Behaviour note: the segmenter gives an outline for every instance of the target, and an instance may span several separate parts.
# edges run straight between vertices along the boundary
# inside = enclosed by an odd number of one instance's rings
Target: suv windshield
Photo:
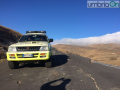
[[[20,38],[19,42],[30,41],[47,41],[47,37],[44,35],[23,35],[21,39]]]

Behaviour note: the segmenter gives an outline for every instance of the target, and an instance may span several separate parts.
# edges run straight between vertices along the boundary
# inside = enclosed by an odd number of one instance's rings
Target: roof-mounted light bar
[[[46,31],[26,31],[26,35],[28,33],[46,33]]]

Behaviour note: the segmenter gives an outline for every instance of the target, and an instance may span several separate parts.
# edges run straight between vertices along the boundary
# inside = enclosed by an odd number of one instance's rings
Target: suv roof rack
[[[26,31],[26,35],[28,33],[46,33],[46,31]]]

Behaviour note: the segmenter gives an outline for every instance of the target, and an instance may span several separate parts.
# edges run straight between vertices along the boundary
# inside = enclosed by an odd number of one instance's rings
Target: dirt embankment
[[[120,66],[120,44],[116,44],[112,43],[113,44],[102,44],[87,46],[83,46],[69,45],[65,45],[61,44],[57,45],[53,45],[53,47],[60,51],[64,52],[65,53],[77,54],[78,55],[89,58],[92,60],[97,61],[99,62],[113,65]]]
[[[6,60],[6,53],[8,49],[8,46],[14,43],[15,43],[21,38],[22,34],[16,31],[6,27],[0,25],[0,62]]]

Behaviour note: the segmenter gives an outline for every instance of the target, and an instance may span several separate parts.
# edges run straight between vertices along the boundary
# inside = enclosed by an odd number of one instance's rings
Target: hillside
[[[111,43],[109,44],[100,44],[88,46],[83,46],[69,45],[65,45],[61,44],[57,45],[53,45],[54,49],[55,47],[56,49],[61,51],[65,53],[77,54],[78,55],[89,58],[92,60],[104,63],[109,64],[120,66],[120,44]]]
[[[0,59],[3,59],[7,56],[5,54],[8,49],[8,46],[13,43],[15,43],[19,40],[22,35],[22,34],[16,31],[6,27],[0,25]]]

